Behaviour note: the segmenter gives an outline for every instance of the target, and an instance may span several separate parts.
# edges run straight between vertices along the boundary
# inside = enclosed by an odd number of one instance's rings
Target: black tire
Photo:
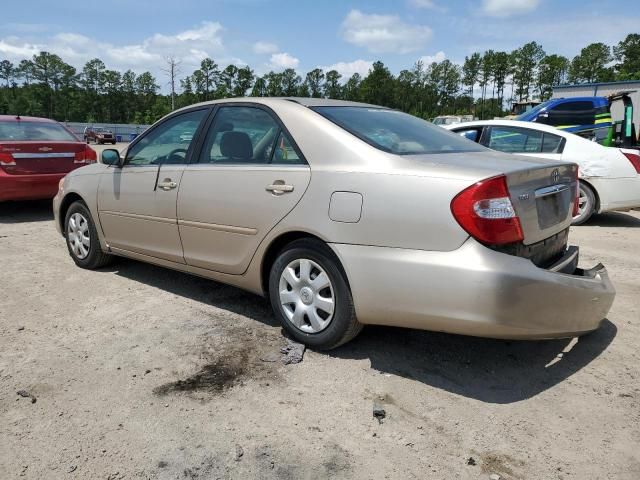
[[[78,267],[89,269],[97,269],[107,265],[112,261],[113,257],[103,252],[100,245],[97,232],[96,227],[89,210],[85,203],[81,201],[76,201],[70,205],[65,216],[64,228],[64,232],[68,250],[70,255]],[[88,229],[87,229],[89,241],[88,254],[82,258],[73,248],[70,232],[70,220],[74,214],[80,214],[86,221]]]
[[[269,278],[269,297],[275,314],[288,334],[297,341],[319,350],[327,350],[335,348],[349,341],[358,335],[363,327],[357,320],[351,292],[338,259],[328,246],[319,240],[311,239],[301,239],[288,244],[279,254],[271,268]],[[324,329],[316,333],[307,333],[296,327],[287,317],[280,301],[280,281],[282,273],[288,265],[299,259],[308,259],[320,266],[328,276],[331,284],[334,303],[333,317]]]
[[[580,212],[578,216],[574,217],[572,221],[572,225],[576,226],[581,225],[588,221],[592,216],[595,212],[596,204],[596,198],[595,194],[591,188],[587,184],[583,182],[579,182],[580,197],[585,199],[584,209]]]

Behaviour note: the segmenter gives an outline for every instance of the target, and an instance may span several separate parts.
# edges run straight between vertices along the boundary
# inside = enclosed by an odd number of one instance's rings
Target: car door
[[[107,242],[111,248],[139,253],[180,263],[185,263],[177,225],[176,206],[178,189],[185,166],[193,150],[193,139],[210,111],[210,108],[199,108],[175,115],[166,119],[141,136],[127,151],[123,166],[110,167],[101,177],[98,192],[98,210],[101,226]],[[191,132],[193,136],[189,141],[182,141],[179,136],[186,131]]]
[[[507,153],[561,160],[565,143],[565,139],[561,136],[538,130],[520,127],[492,125],[486,128],[482,136],[481,143],[491,149]]]
[[[310,180],[310,169],[302,154],[284,126],[270,109],[253,104],[234,104],[219,107],[203,141],[199,155],[185,170],[180,187],[178,202],[178,226],[184,249],[184,257],[187,264],[224,273],[239,274],[244,272],[263,238],[300,200]]]

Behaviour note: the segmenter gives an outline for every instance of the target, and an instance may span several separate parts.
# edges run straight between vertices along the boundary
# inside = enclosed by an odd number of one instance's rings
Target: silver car
[[[512,156],[494,152],[411,115],[371,105],[320,99],[274,98],[248,98],[201,103],[169,114],[133,142],[122,156],[115,150],[104,150],[101,163],[75,170],[62,180],[54,204],[56,226],[65,237],[69,253],[79,267],[94,269],[105,265],[115,254],[210,278],[269,297],[276,316],[291,336],[317,349],[331,349],[354,338],[365,324],[380,324],[499,338],[532,339],[579,335],[597,328],[610,309],[616,293],[602,264],[588,270],[577,268],[578,248],[567,245],[568,231],[576,204],[577,166],[572,163]],[[186,142],[177,139],[187,132],[193,136]]]

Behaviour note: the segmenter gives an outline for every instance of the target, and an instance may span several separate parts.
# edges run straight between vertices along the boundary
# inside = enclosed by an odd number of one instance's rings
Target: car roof
[[[322,107],[326,106],[339,107],[361,107],[387,109],[387,107],[376,105],[358,102],[320,98],[294,97],[238,97],[236,98],[228,98],[209,101],[198,103],[185,108],[191,108],[197,105],[199,106],[206,105],[228,103],[251,103],[262,104],[268,106],[275,106],[285,104],[295,103],[307,107]]]
[[[0,115],[0,121],[28,121],[32,122],[55,123],[59,123],[54,120],[46,118],[38,117],[25,116],[13,115]]]

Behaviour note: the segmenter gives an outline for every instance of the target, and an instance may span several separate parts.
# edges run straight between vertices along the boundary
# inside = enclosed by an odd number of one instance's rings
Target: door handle
[[[157,187],[165,191],[172,190],[170,189],[174,189],[177,187],[177,183],[168,178],[161,182],[158,182]]]
[[[278,195],[294,191],[294,186],[285,184],[283,181],[277,181],[272,184],[267,186],[265,189],[271,192],[275,195]]]

